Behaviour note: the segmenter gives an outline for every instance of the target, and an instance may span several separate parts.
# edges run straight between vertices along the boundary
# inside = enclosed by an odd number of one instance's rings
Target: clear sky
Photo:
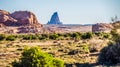
[[[65,24],[88,24],[99,23],[104,22],[102,23],[108,22],[112,19],[110,18],[116,15],[119,17],[120,17],[120,0],[0,0],[0,9],[6,10],[12,13],[12,12],[21,10],[25,11],[23,10],[31,11],[36,15],[38,19],[41,24],[46,24],[50,19],[52,14],[57,11],[59,15],[61,22],[63,22]]]

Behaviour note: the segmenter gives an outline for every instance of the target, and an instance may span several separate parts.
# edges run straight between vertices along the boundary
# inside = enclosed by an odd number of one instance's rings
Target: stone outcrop
[[[62,22],[60,22],[59,17],[57,12],[55,12],[52,16],[50,22],[48,21],[47,25],[48,24],[62,24]]]
[[[38,25],[39,24],[36,17],[32,12],[26,11],[17,11],[9,15],[12,17],[18,20],[17,25],[34,25],[34,24]]]
[[[0,10],[0,16],[1,14],[8,15],[10,13],[4,10]]]
[[[94,24],[92,27],[92,32],[110,32],[113,28],[112,24],[102,23],[96,23],[98,24]]]
[[[8,12],[4,10],[0,10],[0,23],[1,23],[8,26],[15,25],[17,21],[17,20],[11,17],[9,12]]]
[[[40,25],[36,17],[32,12],[28,11],[17,11],[13,13],[10,14],[10,13],[4,10],[0,10],[0,23],[5,25],[8,26],[27,26],[25,25],[29,26],[42,27],[41,23]]]

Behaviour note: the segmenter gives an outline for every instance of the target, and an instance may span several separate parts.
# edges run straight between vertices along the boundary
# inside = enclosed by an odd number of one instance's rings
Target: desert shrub
[[[41,36],[39,36],[39,40],[45,40],[49,39],[49,35],[47,34],[41,34]]]
[[[22,38],[26,35],[21,34],[17,34],[16,37],[17,38],[21,39]]]
[[[17,39],[12,35],[10,35],[6,37],[7,42],[8,41],[13,41]]]
[[[44,37],[40,36],[39,37],[38,39],[41,40],[47,40],[47,38],[43,36]]]
[[[119,63],[120,63],[120,40],[118,41],[115,42],[117,43],[109,43],[108,46],[107,46],[102,49],[98,58],[98,63],[108,65],[113,65]]]
[[[6,37],[4,34],[0,34],[0,41],[4,40]]]
[[[31,35],[31,40],[35,40],[39,38],[35,35]]]
[[[64,37],[71,37],[71,33],[66,33],[65,32]]]
[[[97,41],[93,40],[95,41],[89,43],[89,51],[92,52],[97,52],[101,50],[99,49],[102,49],[104,45],[100,42],[102,41]]]
[[[89,53],[89,48],[87,44],[83,44],[76,47],[80,47],[78,49],[70,50],[68,53],[68,55],[74,55],[80,53],[81,54],[85,54]]]
[[[112,29],[111,32],[112,35],[117,35],[117,30],[116,29]]]
[[[80,36],[83,34],[80,32],[75,32]]]
[[[64,62],[63,61],[58,59],[54,59],[53,62],[53,66],[56,67],[64,67]]]
[[[30,39],[28,35],[23,35],[23,40],[29,40]]]
[[[59,60],[55,58],[54,59],[52,55],[41,51],[38,47],[32,47],[30,48],[25,48],[22,54],[22,58],[21,56],[20,61],[16,62],[18,61],[15,61],[12,63],[13,67],[64,67],[64,62],[61,60]]]
[[[37,36],[35,35],[24,35],[23,38],[23,40],[36,40],[37,38]]]
[[[105,39],[110,38],[110,34],[108,33],[104,33],[103,36],[103,38],[107,38]]]
[[[114,41],[116,41],[120,39],[120,34],[118,33],[117,33],[116,29],[113,29],[111,32],[113,42]]]
[[[102,36],[103,35],[102,32],[95,32],[94,34],[97,36]]]
[[[52,34],[49,36],[49,40],[50,39],[56,40],[59,36],[56,34]]]
[[[87,44],[82,44],[84,45],[80,45],[80,53],[89,53],[89,48]]]
[[[92,32],[89,32],[82,34],[81,38],[84,39],[89,39],[93,37],[93,36]]]
[[[80,37],[80,33],[79,35],[76,31],[76,33],[71,34],[71,37],[77,39],[81,38]]]
[[[64,35],[60,33],[56,34],[59,36],[63,36]]]

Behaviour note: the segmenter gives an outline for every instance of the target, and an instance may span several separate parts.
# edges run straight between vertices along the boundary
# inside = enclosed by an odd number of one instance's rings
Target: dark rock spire
[[[48,21],[47,25],[48,24],[62,24],[62,21],[61,23],[57,12],[55,12],[52,16],[50,22]]]

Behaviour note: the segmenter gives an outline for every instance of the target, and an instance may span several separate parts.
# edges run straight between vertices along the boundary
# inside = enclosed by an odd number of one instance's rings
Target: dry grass
[[[42,49],[41,50],[49,53],[53,55],[54,57],[59,58],[63,60],[64,60],[64,62],[68,64],[83,63],[95,63],[97,59],[97,56],[92,56],[90,55],[94,53],[86,53],[81,54],[81,52],[78,52],[72,55],[69,55],[68,53],[73,50],[78,50],[78,51],[82,50],[80,48],[81,45],[86,44],[89,46],[97,46],[94,48],[100,49],[102,48],[101,45],[103,46],[103,44],[105,44],[109,41],[99,39],[95,40],[97,39],[91,39],[89,40],[78,40],[77,42],[74,40],[54,40],[38,41],[17,41],[17,40],[12,42],[8,42],[6,41],[0,42],[0,67],[4,67],[8,66],[9,67],[11,66],[11,62],[12,62],[16,59],[18,60],[20,57],[22,52],[22,48],[23,50],[24,46],[28,46],[30,47],[34,46],[38,46]]]

